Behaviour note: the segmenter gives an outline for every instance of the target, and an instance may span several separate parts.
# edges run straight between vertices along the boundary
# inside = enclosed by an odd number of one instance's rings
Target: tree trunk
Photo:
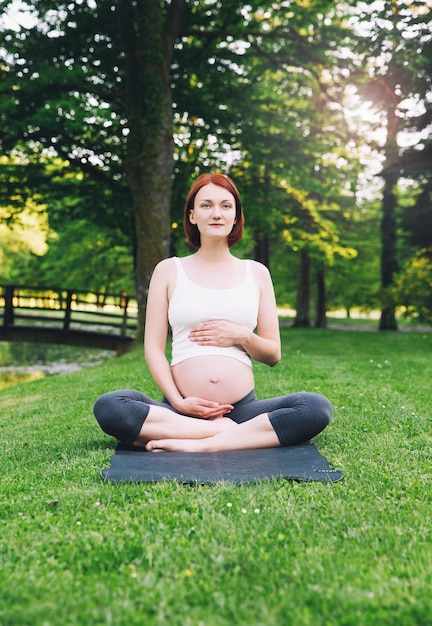
[[[270,270],[270,267],[269,235],[266,228],[265,219],[263,224],[259,225],[255,230],[254,235],[255,246],[254,247],[254,259],[259,262],[263,263]],[[257,171],[254,176],[254,185],[256,189],[261,189],[263,193],[263,198],[264,206],[269,206],[269,197],[271,189],[271,179],[266,166],[264,166],[264,173],[261,178]]]
[[[254,239],[255,243],[254,248],[254,259],[259,262],[264,264],[268,269],[270,266],[269,241],[269,237],[267,233],[257,230],[255,232]]]
[[[398,120],[393,109],[388,114],[388,125],[390,130],[385,149],[386,157],[385,166],[382,176],[384,180],[384,185],[382,205],[381,232],[381,296],[382,306],[379,330],[397,330],[397,326],[394,303],[387,293],[394,282],[394,276],[398,269],[397,256],[397,230],[396,213],[397,201],[395,190],[398,180],[398,173],[395,168],[398,152],[396,140],[396,128]]]
[[[300,254],[299,271],[299,275],[297,291],[296,316],[292,326],[296,327],[310,327],[311,324],[309,315],[310,301],[310,291],[311,259],[307,250],[303,249]]]
[[[396,248],[397,242],[397,237],[395,213],[396,199],[391,182],[386,179],[382,205],[381,236],[382,245],[381,256],[381,292],[382,306],[379,330],[397,330],[397,324],[395,314],[395,306],[388,294],[388,290],[394,282],[394,275],[397,270]]]
[[[326,307],[326,294],[325,277],[325,273],[324,269],[319,269],[317,275],[317,294],[316,313],[315,324],[314,324],[316,328],[327,328]]]
[[[120,0],[117,9],[118,22],[125,53],[124,62],[127,66],[125,90],[129,124],[127,156],[123,165],[131,188],[136,242],[135,275],[139,322],[138,333],[143,333],[149,282],[155,265],[169,255],[171,190],[174,158],[173,130],[170,67],[173,45],[180,26],[180,13],[184,2],[175,1],[171,2],[169,13],[165,13],[163,6],[158,0],[143,0],[137,3],[132,0]]]

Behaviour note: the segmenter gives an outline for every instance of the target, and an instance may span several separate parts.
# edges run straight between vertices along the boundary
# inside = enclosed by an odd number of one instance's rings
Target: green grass
[[[257,392],[261,397],[305,389],[325,393],[334,403],[334,420],[315,441],[332,466],[343,470],[344,478],[336,484],[300,483],[277,480],[245,485],[184,486],[174,483],[123,485],[102,482],[99,471],[108,465],[115,441],[99,431],[91,412],[93,400],[104,391],[128,386],[158,393],[143,362],[141,349],[90,369],[10,387],[0,391],[1,468],[0,521],[0,625],[5,626],[133,625],[206,626],[389,626],[432,625],[431,450],[430,400],[432,373],[432,334],[283,329],[284,360],[274,369],[256,366]]]

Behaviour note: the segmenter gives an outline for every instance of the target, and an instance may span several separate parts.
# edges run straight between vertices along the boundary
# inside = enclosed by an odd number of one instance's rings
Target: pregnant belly
[[[232,358],[221,356],[201,356],[188,359],[173,366],[172,372],[177,388],[184,397],[193,396],[222,403],[235,403],[247,395],[254,387],[254,381],[252,368],[246,364]]]

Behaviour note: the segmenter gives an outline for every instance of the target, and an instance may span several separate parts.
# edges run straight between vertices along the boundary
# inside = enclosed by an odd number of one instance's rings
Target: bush
[[[420,322],[428,323],[432,323],[432,248],[428,248],[420,251],[406,263],[403,269],[399,274],[392,290],[392,295],[396,304],[404,308],[403,316],[409,318],[414,319]]]

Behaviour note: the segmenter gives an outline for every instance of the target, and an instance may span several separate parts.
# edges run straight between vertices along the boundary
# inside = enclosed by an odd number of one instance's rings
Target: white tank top
[[[172,331],[172,353],[171,366],[184,360],[197,356],[219,355],[234,358],[252,366],[250,357],[241,346],[220,347],[216,346],[201,346],[189,340],[188,335],[190,329],[210,320],[221,319],[227,320],[240,325],[246,326],[252,331],[256,328],[260,295],[259,289],[254,278],[250,261],[243,261],[246,265],[246,280],[241,286],[227,289],[212,289],[197,285],[188,278],[184,270],[180,259],[175,257],[177,273],[176,285],[170,299],[168,309],[168,318]]]

